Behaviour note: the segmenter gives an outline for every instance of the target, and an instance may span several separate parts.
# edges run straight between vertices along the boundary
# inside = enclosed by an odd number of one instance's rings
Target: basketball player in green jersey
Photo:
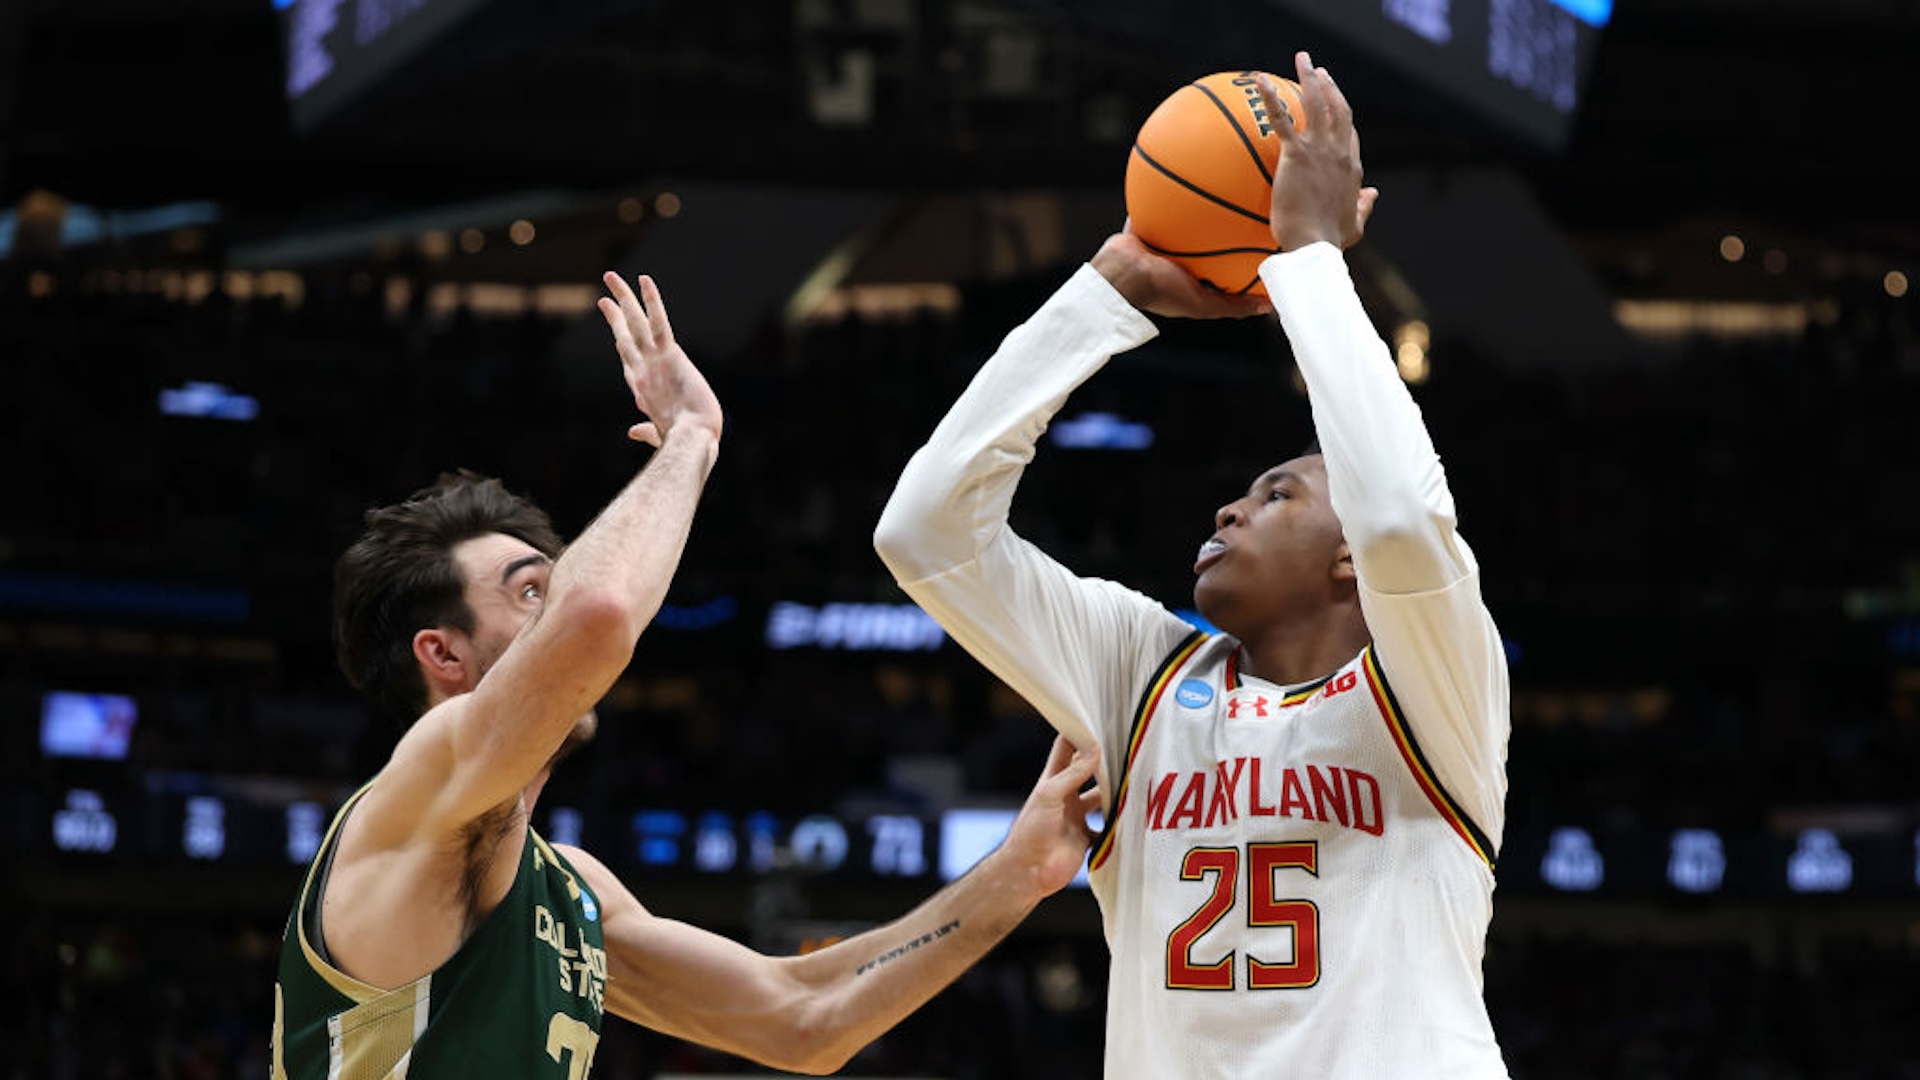
[[[721,438],[722,412],[713,392],[675,340],[657,287],[642,276],[640,298],[611,273],[602,306],[643,421],[629,435],[656,448],[645,468],[565,550],[545,514],[492,480],[452,475],[403,503],[369,513],[365,532],[335,567],[335,642],[347,678],[385,711],[411,722],[384,768],[338,812],[306,877],[285,933],[274,1002],[273,1078],[582,1078],[588,1074],[604,1013],[786,1070],[827,1073],[920,1005],[1002,938],[1039,900],[1071,880],[1091,840],[1084,817],[1099,795],[1083,791],[1094,763],[1060,740],[1005,843],[970,872],[898,921],[802,957],[770,958],[696,927],[655,916],[600,862],[579,849],[548,843],[530,828],[531,812],[555,762],[593,735],[595,705],[622,672],[666,593]]]

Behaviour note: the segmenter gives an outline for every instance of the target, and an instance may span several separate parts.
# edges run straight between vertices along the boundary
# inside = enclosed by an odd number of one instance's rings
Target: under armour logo
[[[1228,719],[1235,719],[1239,718],[1242,705],[1247,705],[1252,711],[1254,716],[1264,718],[1268,716],[1268,699],[1262,696],[1252,698],[1236,697],[1229,700],[1228,711]]]

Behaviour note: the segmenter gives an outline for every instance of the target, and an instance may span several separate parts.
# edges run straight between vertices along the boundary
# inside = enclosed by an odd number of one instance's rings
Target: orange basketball
[[[1143,122],[1130,153],[1125,178],[1125,200],[1133,231],[1148,247],[1180,264],[1200,279],[1227,293],[1265,295],[1256,267],[1276,250],[1268,220],[1272,178],[1281,148],[1257,86],[1258,71],[1213,73],[1182,87],[1164,100]],[[1272,76],[1298,131],[1305,126],[1298,83]]]

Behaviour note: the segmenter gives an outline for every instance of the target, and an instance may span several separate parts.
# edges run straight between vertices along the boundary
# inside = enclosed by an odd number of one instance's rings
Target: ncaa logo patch
[[[1213,700],[1214,692],[1209,684],[1197,678],[1187,678],[1180,683],[1175,694],[1175,699],[1181,706],[1191,709],[1197,709],[1205,706]]]
[[[593,896],[583,890],[580,897],[582,910],[586,918],[590,921],[598,921],[598,909],[597,904]]]

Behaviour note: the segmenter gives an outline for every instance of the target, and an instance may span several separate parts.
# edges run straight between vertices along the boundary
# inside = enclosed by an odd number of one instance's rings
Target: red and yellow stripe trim
[[[1296,706],[1310,700],[1322,691],[1331,677],[1329,676],[1289,693],[1283,697],[1280,704],[1282,708]]]
[[[1148,685],[1137,708],[1123,764],[1118,791],[1090,859],[1089,869],[1099,870],[1113,850],[1118,824],[1126,805],[1133,765],[1152,718],[1162,698],[1183,666],[1209,637],[1204,631],[1196,631],[1181,642],[1163,662],[1158,672]]]
[[[1373,648],[1369,645],[1362,654],[1362,665],[1371,691],[1397,748],[1417,783],[1443,819],[1491,870],[1496,866],[1496,854],[1490,841],[1445,789],[1427,762],[1386,681]]]

